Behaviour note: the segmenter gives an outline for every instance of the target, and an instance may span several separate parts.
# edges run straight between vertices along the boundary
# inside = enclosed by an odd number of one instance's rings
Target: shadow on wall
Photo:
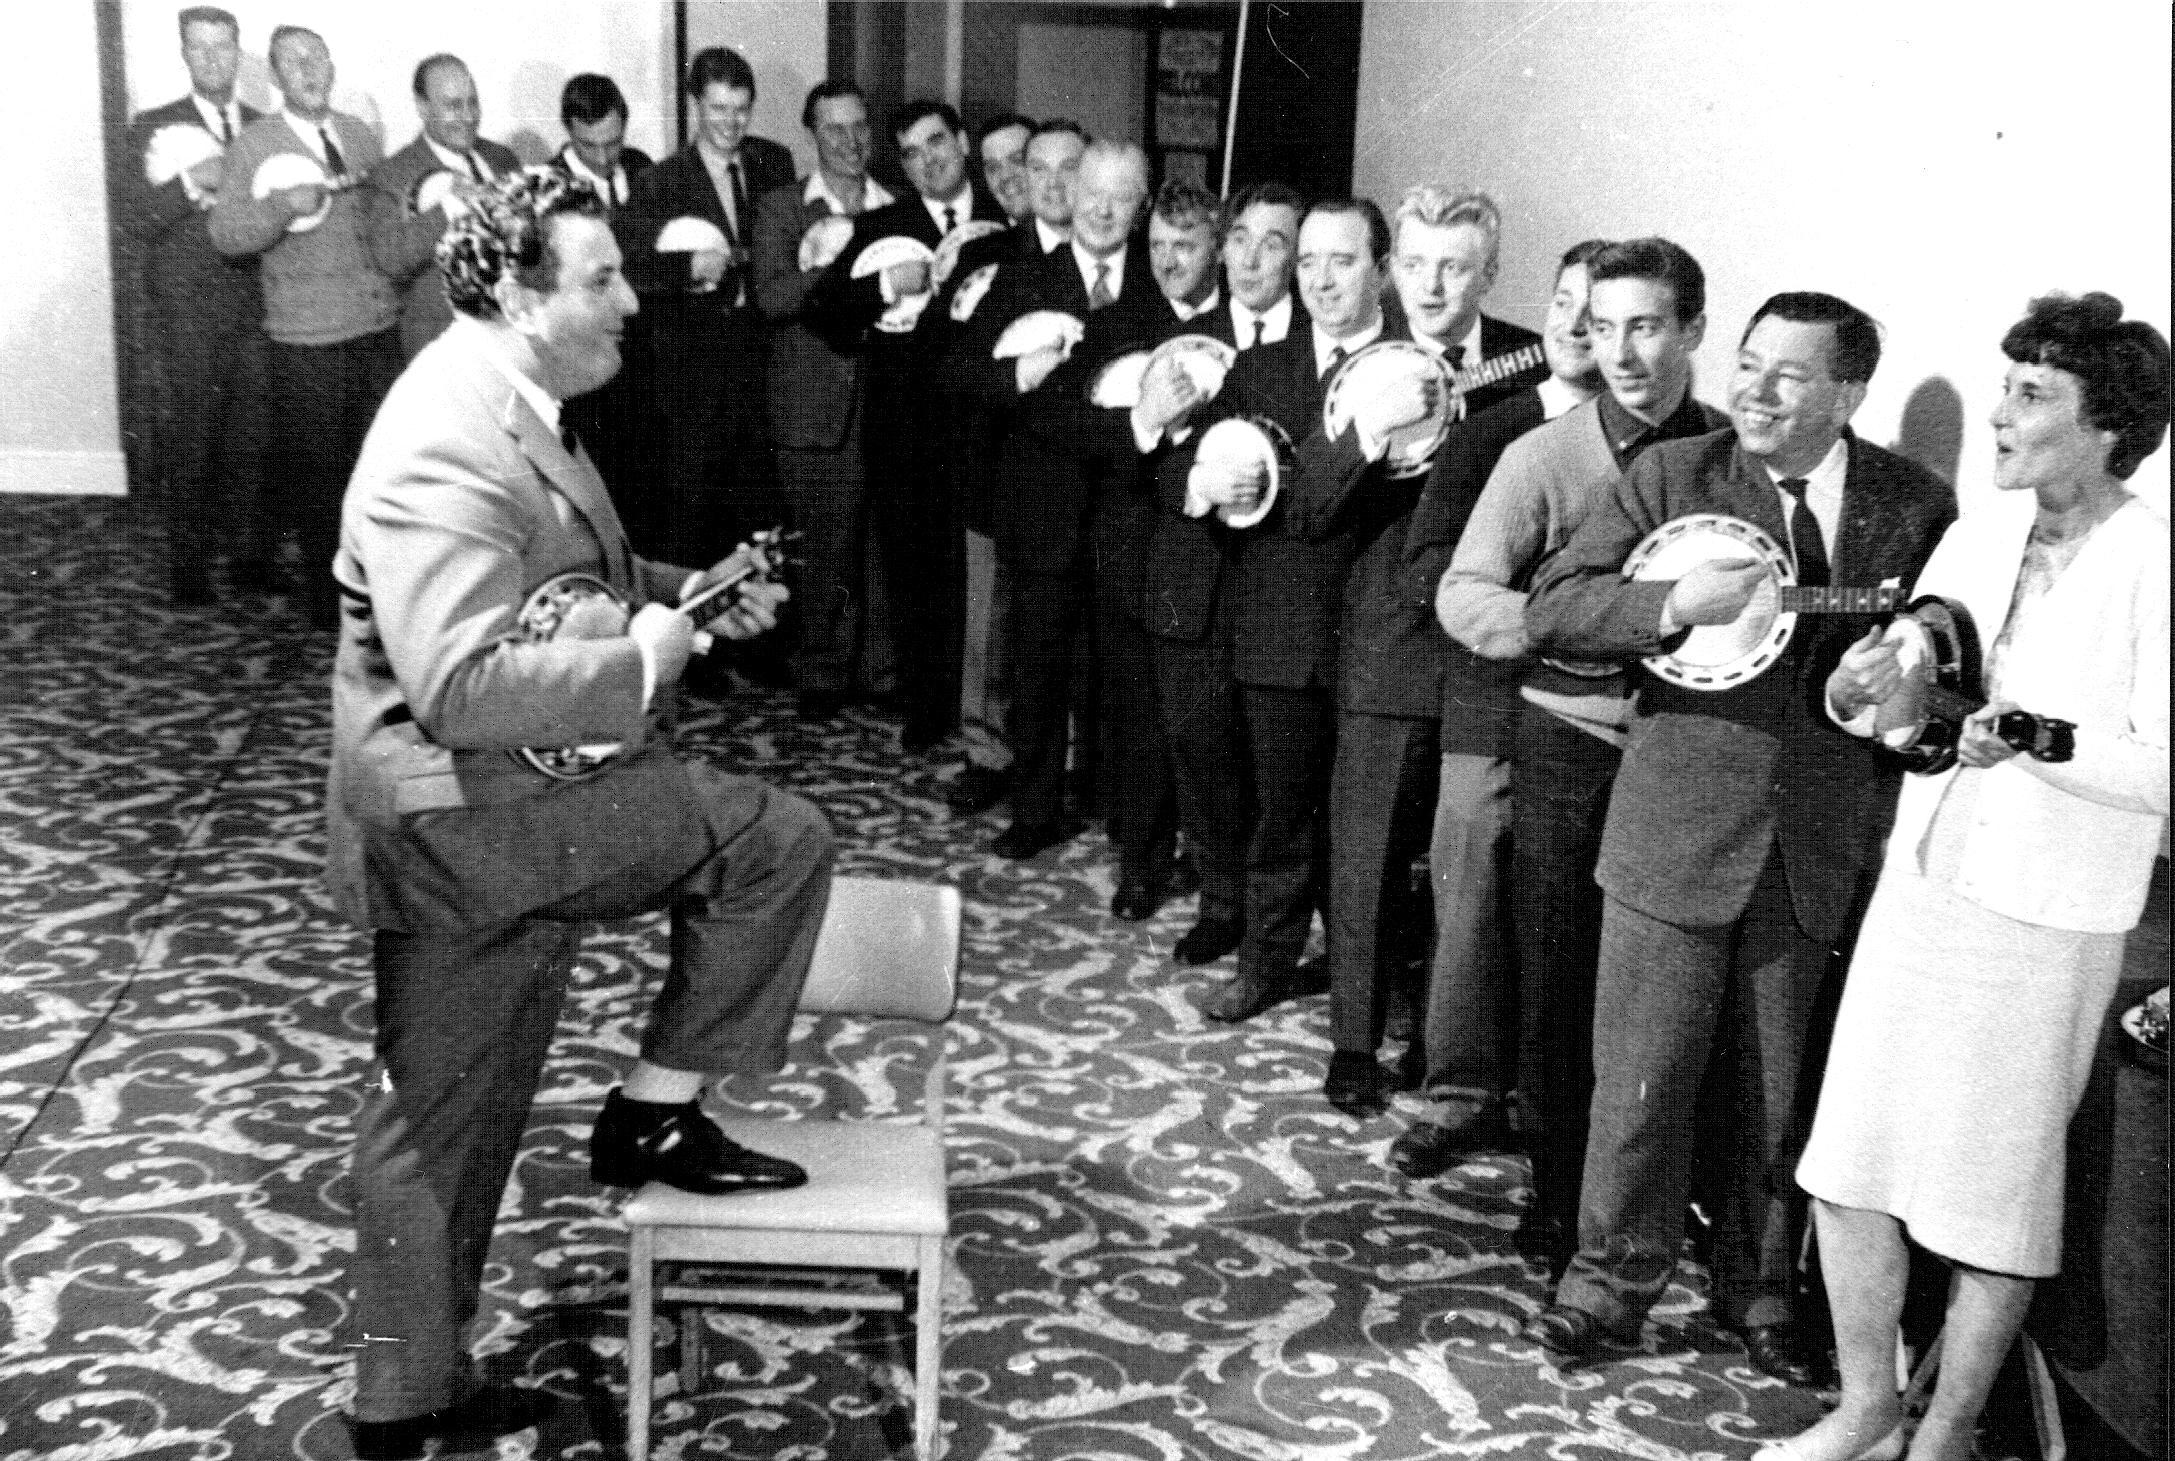
[[[1945,377],[1935,376],[1922,381],[1911,393],[1902,410],[1896,438],[1890,448],[1953,484],[1957,479],[1964,425],[1962,396]]]

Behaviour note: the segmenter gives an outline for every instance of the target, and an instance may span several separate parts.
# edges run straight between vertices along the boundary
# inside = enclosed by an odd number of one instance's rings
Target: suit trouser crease
[[[1244,685],[1241,700],[1252,767],[1255,813],[1246,848],[1244,927],[1237,969],[1242,980],[1275,980],[1292,974],[1302,956],[1325,882],[1327,833],[1325,807],[1334,746],[1335,711],[1327,689]]]
[[[1437,720],[1344,712],[1338,718],[1328,803],[1330,875],[1326,931],[1332,1037],[1339,1052],[1373,1055],[1382,1038],[1390,977],[1401,977],[1407,961],[1404,955],[1420,943],[1428,916],[1413,893],[1409,871],[1412,860],[1426,851],[1436,800]]]
[[[1152,646],[1160,710],[1171,761],[1177,816],[1200,880],[1199,916],[1239,919],[1244,906],[1247,836],[1250,812],[1243,694],[1232,674],[1229,641],[1212,631],[1193,641],[1155,637]]]

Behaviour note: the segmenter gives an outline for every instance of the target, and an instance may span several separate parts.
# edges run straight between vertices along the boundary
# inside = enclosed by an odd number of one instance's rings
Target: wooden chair
[[[859,878],[836,878],[800,1008],[810,1012],[920,1021],[935,1027],[919,1122],[724,1117],[719,1123],[733,1140],[803,1165],[810,1180],[798,1189],[721,1197],[696,1196],[652,1182],[622,1209],[630,1231],[629,1375],[629,1457],[647,1461],[652,1399],[651,1336],[656,1303],[911,1310],[915,1317],[915,1444],[921,1461],[936,1461],[941,1367],[940,1308],[948,1217],[942,1125],[946,1079],[943,1030],[955,1003],[961,899],[953,886]],[[698,1359],[699,1318],[688,1314],[680,1325],[683,1378]],[[701,1266],[678,1282],[657,1283],[659,1264]]]

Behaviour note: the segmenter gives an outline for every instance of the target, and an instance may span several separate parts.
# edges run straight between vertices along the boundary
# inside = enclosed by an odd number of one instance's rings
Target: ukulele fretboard
[[[1891,583],[1875,587],[1803,586],[1792,585],[1780,588],[1778,610],[1786,612],[1809,613],[1884,613],[1901,607],[1904,597],[1900,586]]]

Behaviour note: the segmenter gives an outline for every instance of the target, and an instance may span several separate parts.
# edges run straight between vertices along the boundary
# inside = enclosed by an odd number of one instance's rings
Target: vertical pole
[[[964,75],[964,35],[966,0],[946,0],[944,38],[944,98],[955,110],[962,106]]]
[[[1230,192],[1236,131],[1250,1],[1240,0],[1236,43],[1233,60],[1232,77],[1226,124],[1226,135],[1220,193],[1227,198]]]

